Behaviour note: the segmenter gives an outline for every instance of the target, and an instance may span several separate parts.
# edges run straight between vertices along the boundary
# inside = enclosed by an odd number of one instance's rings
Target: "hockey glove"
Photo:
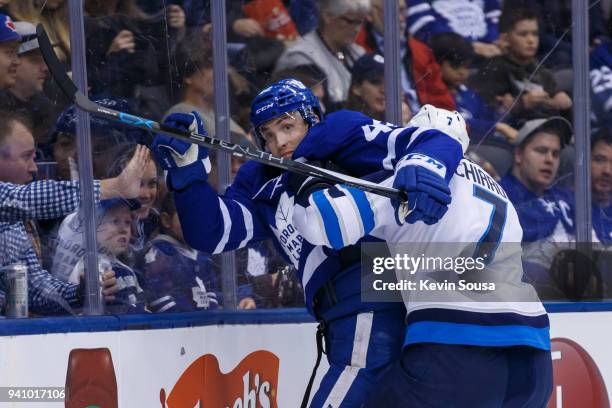
[[[208,152],[206,148],[161,134],[156,136],[151,146],[151,149],[158,163],[167,173],[166,182],[170,190],[182,190],[196,180],[206,181],[211,168]],[[178,113],[174,113],[168,116],[163,123],[179,130],[185,130],[201,134],[206,135],[200,116],[195,111],[190,114]]]
[[[393,187],[406,192],[408,201],[403,203],[396,199],[391,200],[395,210],[396,221],[400,226],[405,222],[414,223],[420,220],[429,225],[433,224],[443,217],[448,209],[448,205],[451,201],[450,191],[444,178],[445,168],[441,163],[425,155],[413,153],[400,161],[396,167]]]

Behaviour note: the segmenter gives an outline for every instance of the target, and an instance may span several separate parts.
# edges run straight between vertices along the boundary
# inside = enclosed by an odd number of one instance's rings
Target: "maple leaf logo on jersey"
[[[284,251],[296,268],[298,267],[299,257],[303,238],[298,232],[292,224],[294,197],[290,197],[287,192],[283,192],[280,197],[275,215],[275,221],[274,225],[270,225],[270,227],[277,238]]]

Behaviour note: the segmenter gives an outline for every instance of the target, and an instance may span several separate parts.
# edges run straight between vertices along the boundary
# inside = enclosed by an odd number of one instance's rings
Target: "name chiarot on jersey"
[[[506,199],[509,199],[503,188],[487,173],[483,169],[471,162],[463,159],[455,171],[455,174],[468,180]]]

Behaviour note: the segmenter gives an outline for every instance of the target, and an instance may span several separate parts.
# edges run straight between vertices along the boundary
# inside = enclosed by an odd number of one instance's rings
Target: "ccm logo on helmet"
[[[270,103],[270,104],[263,106],[260,108],[256,110],[255,114],[258,114],[272,107],[273,105],[273,103]]]

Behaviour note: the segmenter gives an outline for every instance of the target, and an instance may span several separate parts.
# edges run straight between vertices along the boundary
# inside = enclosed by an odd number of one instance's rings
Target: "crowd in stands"
[[[552,291],[558,248],[550,243],[575,242],[575,202],[572,187],[573,142],[577,138],[591,138],[593,241],[604,247],[612,245],[612,27],[611,1],[591,4],[589,44],[571,44],[571,1],[471,0],[399,0],[402,111],[403,126],[424,103],[460,112],[467,121],[472,144],[468,157],[480,164],[503,186],[517,210],[524,230],[526,276],[551,297],[565,298],[561,283]],[[358,110],[378,120],[385,121],[383,0],[226,0],[231,142],[247,146],[256,145],[248,122],[251,99],[273,81],[293,76],[311,88],[327,113],[342,109]],[[103,106],[160,121],[170,113],[198,111],[208,134],[215,136],[213,49],[210,1],[85,0],[85,52],[89,96]],[[171,195],[166,193],[163,177],[153,160],[145,162],[138,193],[131,198],[101,198],[97,206],[97,240],[103,288],[108,313],[197,311],[224,307],[220,258],[190,248],[185,242]],[[44,24],[56,53],[69,72],[72,62],[67,0],[0,0],[0,146],[0,181],[26,185],[34,179],[78,180],[76,114],[51,78],[40,52],[34,25]],[[84,216],[74,208],[37,221],[0,222],[0,234],[10,234],[0,242],[21,242],[19,255],[2,261],[2,266],[16,260],[28,264],[32,313],[39,315],[76,312],[83,306]],[[236,251],[238,308],[243,309],[302,306],[304,296],[294,268],[268,241]],[[117,180],[124,176],[153,135],[91,115],[92,167],[95,180]],[[572,122],[572,46],[589,47],[592,118],[592,136],[573,131]],[[232,157],[232,174],[236,174],[243,160]],[[216,155],[213,151],[211,182],[215,186]]]

